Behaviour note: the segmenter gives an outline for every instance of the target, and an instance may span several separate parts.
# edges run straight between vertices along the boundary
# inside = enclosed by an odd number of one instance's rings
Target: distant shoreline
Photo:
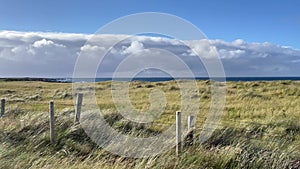
[[[0,81],[4,81],[8,82],[13,81],[32,81],[47,82],[64,82],[64,79],[66,78],[38,78],[24,77],[24,78],[22,77],[20,78],[0,78]]]
[[[0,81],[7,81],[5,82],[14,81],[34,81],[47,82],[60,83],[64,83],[81,82],[102,82],[115,80],[126,81],[135,81],[154,82],[158,82],[169,81],[174,80],[174,78],[168,77],[138,77],[131,79],[133,78],[119,78],[115,79],[109,78],[95,78],[97,79],[91,78],[75,78],[77,79],[69,78],[45,78],[25,77],[18,77],[16,78],[0,78]],[[244,82],[251,81],[288,81],[286,80],[293,81],[300,81],[300,77],[226,77],[226,81],[236,81],[234,82],[242,81],[246,81]],[[224,81],[224,78],[215,78],[201,77],[197,77],[195,78],[178,78],[176,79],[189,80],[195,79],[198,80],[211,80]]]

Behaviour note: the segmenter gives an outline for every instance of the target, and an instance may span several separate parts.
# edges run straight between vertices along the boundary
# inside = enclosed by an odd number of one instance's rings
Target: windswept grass
[[[185,147],[180,157],[176,157],[174,148],[163,154],[152,157],[140,159],[122,157],[109,153],[98,146],[89,138],[81,127],[73,124],[74,112],[71,84],[35,82],[0,82],[0,97],[7,99],[7,109],[6,116],[0,119],[0,168],[251,168],[300,168],[300,81],[275,81],[273,82],[227,82],[227,99],[222,118],[221,124],[209,140],[202,144],[195,143],[192,147]],[[180,110],[180,89],[175,81],[165,82],[143,82],[135,81],[130,84],[130,99],[133,105],[137,110],[144,111],[150,107],[149,96],[152,91],[158,89],[164,91],[167,102],[165,109],[159,118],[150,124],[142,124],[131,122],[118,113],[111,97],[111,82],[97,83],[95,87],[99,106],[105,113],[104,118],[115,129],[125,134],[137,137],[148,137],[158,134],[175,122],[175,111]],[[200,99],[196,122],[196,137],[200,134],[203,123],[209,110],[211,100],[210,81],[197,81],[199,94],[194,94],[190,98]],[[57,139],[55,144],[50,144],[49,135],[48,105],[50,100],[55,100],[55,110]]]

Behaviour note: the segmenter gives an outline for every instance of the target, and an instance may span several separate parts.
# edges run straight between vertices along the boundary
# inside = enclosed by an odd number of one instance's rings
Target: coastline
[[[62,83],[83,82],[97,82],[118,81],[133,81],[154,82],[160,82],[171,81],[176,79],[183,80],[207,80],[224,81],[226,78],[226,81],[238,82],[240,81],[244,82],[267,81],[300,81],[300,77],[292,76],[290,77],[224,77],[215,77],[211,78],[207,77],[183,78],[161,77],[146,77],[124,78],[112,78],[108,77],[102,78],[79,78],[75,79],[71,78],[51,78],[29,77],[16,77],[0,78],[0,81],[7,81],[5,82],[14,81],[38,81],[43,82]]]

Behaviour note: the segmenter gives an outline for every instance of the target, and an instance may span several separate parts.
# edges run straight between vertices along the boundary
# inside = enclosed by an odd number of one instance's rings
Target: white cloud
[[[220,48],[219,53],[220,58],[225,59],[229,59],[238,58],[245,54],[246,52],[244,50],[240,49],[232,50],[221,49]]]
[[[72,71],[80,48],[85,42],[89,37],[89,35],[77,34],[49,33],[33,32],[0,31],[0,77],[17,76],[56,76],[54,77],[63,76],[70,76]]]
[[[236,39],[236,40],[232,42],[232,45],[238,47],[243,47],[244,44],[246,44],[244,40],[240,39]]]
[[[219,57],[218,56],[218,55],[216,47],[212,45],[210,41],[205,39],[201,40],[193,41],[186,42],[186,44],[188,44],[190,46],[191,50],[188,50],[189,54],[192,56],[197,56],[208,59],[213,58]]]
[[[143,43],[142,43],[138,41],[134,41],[130,43],[132,44],[128,47],[123,46],[124,51],[123,49],[122,54],[138,54],[142,52],[146,52],[149,51],[145,49]]]
[[[300,68],[300,51],[289,47],[268,43],[251,43],[238,39],[232,42],[228,42],[221,40],[205,40],[182,41],[160,37],[153,37],[143,36],[133,37],[126,35],[98,35],[96,36],[83,34],[61,33],[32,32],[0,31],[0,77],[15,76],[48,76],[57,77],[72,76],[76,60],[81,51],[91,56],[86,61],[90,61],[99,56],[99,52],[105,52],[110,49],[105,58],[101,67],[101,72],[112,72],[118,65],[121,61],[129,55],[135,55],[135,57],[143,56],[144,59],[140,60],[140,63],[149,61],[146,58],[154,55],[162,57],[156,62],[168,62],[164,58],[166,53],[157,51],[152,53],[150,48],[159,48],[163,50],[167,50],[182,59],[198,75],[206,75],[204,67],[196,56],[198,55],[203,59],[215,58],[219,55],[223,63],[227,76],[299,76]],[[176,66],[170,64],[170,70],[176,71]],[[190,45],[188,48],[184,44]]]
[[[60,47],[64,48],[65,46],[61,44],[57,44],[50,40],[43,39],[41,40],[35,41],[32,46],[36,48],[40,48],[49,46]]]
[[[82,52],[83,51],[85,52],[92,51],[104,51],[105,49],[105,47],[94,45],[86,44],[88,45],[85,45],[80,48]]]

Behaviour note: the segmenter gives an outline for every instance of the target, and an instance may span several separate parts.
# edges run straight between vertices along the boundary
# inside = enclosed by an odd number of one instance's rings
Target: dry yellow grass
[[[144,159],[134,159],[115,156],[99,148],[87,137],[82,129],[73,126],[74,110],[72,88],[72,84],[64,83],[24,82],[0,82],[0,97],[7,99],[7,112],[6,117],[0,119],[0,167],[7,168],[13,167],[18,168],[108,168],[200,168],[258,168],[270,168],[300,166],[300,87],[300,81],[275,81],[271,82],[227,82],[226,104],[223,112],[221,124],[210,139],[203,145],[196,145],[186,149],[179,160],[174,155],[174,149],[160,156]],[[136,110],[145,111],[150,107],[149,95],[154,89],[159,89],[165,92],[167,103],[164,113],[148,127],[153,131],[160,131],[175,122],[175,111],[180,110],[180,91],[175,81],[163,82],[137,82],[130,83],[130,99]],[[97,102],[100,108],[106,112],[107,120],[111,121],[112,126],[121,130],[125,129],[124,125],[129,125],[129,130],[136,128],[130,124],[119,123],[115,118],[116,110],[114,103],[111,97],[111,82],[96,83]],[[197,113],[196,135],[199,135],[203,123],[210,108],[211,98],[210,86],[208,81],[198,81],[197,83],[200,94],[192,97],[200,97],[199,108]],[[57,120],[58,143],[54,145],[49,144],[48,119],[48,104],[50,100],[54,100]],[[148,133],[150,130],[140,131]],[[177,164],[172,161],[177,159]]]

